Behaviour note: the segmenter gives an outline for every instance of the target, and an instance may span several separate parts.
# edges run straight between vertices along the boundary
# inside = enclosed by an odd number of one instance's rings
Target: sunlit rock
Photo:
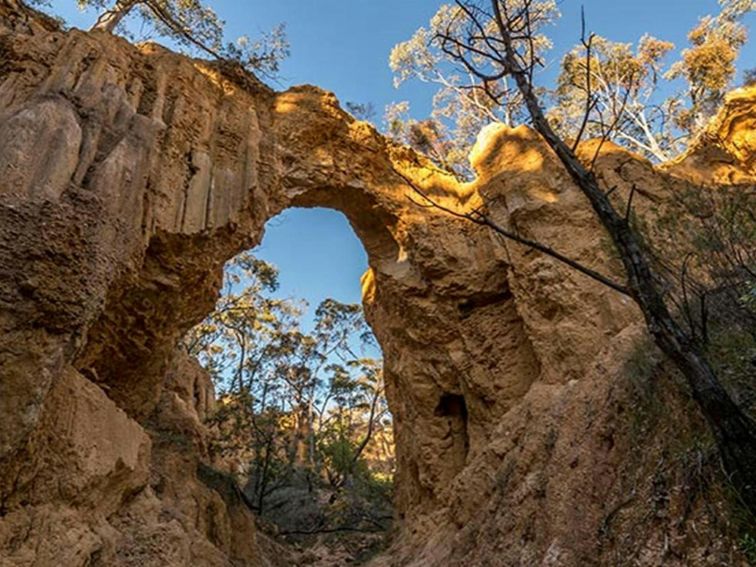
[[[321,206],[343,211],[367,250],[370,269],[363,281],[367,316],[384,352],[388,399],[396,425],[396,510],[400,526],[394,546],[376,565],[612,565],[631,554],[646,566],[680,556],[679,566],[715,558],[718,564],[736,564],[732,533],[721,527],[717,492],[698,485],[706,499],[693,501],[677,476],[659,488],[674,431],[692,430],[701,423],[659,367],[665,411],[652,430],[639,430],[632,411],[638,395],[622,369],[645,339],[641,317],[629,300],[544,255],[503,240],[486,229],[429,206],[416,189],[453,211],[467,213],[484,206],[492,219],[607,274],[621,270],[587,202],[545,144],[528,128],[489,127],[482,133],[471,158],[479,179],[462,185],[421,156],[397,146],[342,111],[333,95],[309,85],[278,94],[255,83],[239,85],[209,65],[149,45],[138,48],[109,35],[57,31],[4,0],[0,2],[0,196],[0,564],[45,566],[142,565],[292,565],[290,553],[256,532],[252,513],[225,479],[208,469],[207,432],[202,420],[213,403],[209,381],[175,344],[214,307],[225,261],[259,242],[265,222],[289,206]],[[623,191],[642,178],[641,212],[654,198],[697,181],[753,181],[753,89],[732,96],[716,126],[678,163],[660,168],[609,145],[597,159],[597,171]]]

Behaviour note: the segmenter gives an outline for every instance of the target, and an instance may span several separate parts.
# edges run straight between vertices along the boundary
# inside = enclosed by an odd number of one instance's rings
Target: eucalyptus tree
[[[375,340],[365,320],[360,306],[326,299],[316,307],[310,332],[302,329],[305,303],[274,297],[278,286],[278,272],[275,267],[246,252],[235,258],[226,268],[223,288],[214,311],[184,338],[184,346],[212,375],[220,400],[212,420],[216,433],[215,451],[221,456],[247,462],[246,472],[254,501],[259,510],[264,510],[267,496],[280,487],[295,482],[294,477],[305,478],[310,485],[324,480],[334,488],[341,487],[363,464],[363,454],[377,431],[390,427],[382,380],[381,361],[363,354],[367,347],[375,347]]]
[[[708,423],[729,476],[746,506],[756,514],[756,423],[733,399],[722,383],[701,341],[676,318],[674,307],[669,302],[664,275],[659,272],[632,214],[634,185],[621,210],[616,209],[617,202],[612,187],[604,187],[593,169],[601,147],[599,142],[592,158],[579,159],[576,150],[594,109],[591,88],[585,90],[585,110],[578,134],[570,141],[559,133],[548,119],[542,99],[536,86],[536,72],[543,64],[533,46],[536,31],[544,15],[538,0],[455,0],[461,24],[449,25],[437,33],[435,40],[462,70],[474,75],[494,103],[502,99],[497,89],[486,90],[486,86],[504,76],[510,77],[521,96],[532,126],[552,150],[594,211],[599,222],[610,238],[624,269],[621,279],[607,277],[557,252],[542,243],[526,239],[498,224],[482,208],[471,212],[459,212],[440,203],[404,175],[396,171],[428,204],[491,229],[500,235],[545,253],[626,296],[636,304],[645,320],[649,335],[687,381],[691,395]],[[602,124],[602,141],[612,138],[619,120]],[[584,37],[586,69],[591,67],[591,40]]]
[[[224,35],[225,23],[209,5],[201,0],[75,0],[81,9],[93,9],[98,15],[92,29],[112,33],[121,33],[128,36],[127,18],[134,15],[158,35],[169,38],[183,48],[196,50],[217,60],[234,63],[247,70],[272,78],[278,74],[281,62],[290,54],[290,46],[287,38],[285,25],[281,24],[254,40],[244,35],[233,42],[226,42]],[[28,0],[34,4],[46,8],[50,7],[48,0]]]
[[[719,108],[735,75],[735,63],[748,34],[741,19],[754,8],[753,0],[722,0],[719,15],[703,17],[688,35],[690,46],[677,55],[671,64],[667,64],[676,47],[673,43],[645,35],[636,44],[614,42],[594,34],[586,35],[584,23],[581,43],[563,58],[554,96],[555,104],[546,114],[555,129],[566,138],[582,135],[601,137],[606,133],[606,126],[611,125],[610,139],[654,161],[666,161],[681,153]],[[681,89],[676,87],[674,81],[680,79],[685,86]]]
[[[524,110],[523,99],[509,76],[502,74],[483,81],[468,70],[455,65],[455,58],[448,47],[434,40],[442,32],[457,33],[464,24],[463,13],[457,5],[443,4],[429,22],[428,27],[420,27],[410,39],[394,46],[389,57],[389,64],[394,74],[394,86],[398,87],[411,79],[434,85],[437,89],[433,99],[433,115],[427,120],[413,120],[404,118],[409,109],[407,102],[391,105],[387,110],[386,119],[390,134],[426,154],[439,164],[463,177],[469,177],[470,173],[467,161],[467,155],[480,129],[488,123],[499,122],[511,125],[522,119]],[[542,0],[539,4],[540,16],[538,29],[534,30],[532,48],[536,57],[543,58],[552,43],[541,31],[558,17],[556,0]],[[495,101],[487,93],[496,93]]]
[[[76,0],[80,8],[92,8],[99,11],[98,18],[92,29],[113,33],[129,14],[134,13],[163,33],[184,44],[189,44],[204,50],[221,51],[223,40],[223,23],[212,9],[198,0]]]
[[[748,34],[741,19],[754,9],[754,0],[721,0],[719,14],[702,18],[688,35],[690,45],[679,53],[671,42],[645,35],[636,44],[615,42],[584,30],[579,44],[561,59],[555,87],[532,84],[539,99],[552,103],[543,110],[553,129],[567,140],[585,136],[602,137],[611,124],[610,139],[657,162],[667,160],[682,152],[720,105],[735,75],[735,63]],[[394,46],[389,61],[397,88],[410,79],[436,86],[431,117],[421,120],[409,118],[409,103],[401,102],[388,106],[385,117],[388,134],[422,152],[444,168],[467,178],[472,176],[466,159],[479,131],[485,125],[497,122],[512,126],[529,120],[525,101],[511,74],[498,72],[482,77],[457,58],[455,39],[466,27],[467,13],[459,3],[442,4],[428,26],[419,28],[410,39]],[[526,5],[532,14],[526,49],[532,51],[538,69],[553,65],[547,59],[551,43],[546,32],[559,16],[554,0],[510,0],[510,12]],[[467,45],[470,66],[486,64],[486,50],[503,48],[496,40],[493,18],[488,20],[469,38],[476,45]]]

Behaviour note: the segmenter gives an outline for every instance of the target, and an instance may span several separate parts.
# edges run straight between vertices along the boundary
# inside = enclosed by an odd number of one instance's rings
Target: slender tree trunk
[[[687,334],[673,318],[655,281],[652,269],[638,237],[627,220],[617,213],[606,194],[601,190],[593,173],[586,169],[569,147],[556,135],[547,121],[527,75],[518,62],[509,32],[501,13],[498,0],[492,0],[492,6],[501,37],[504,43],[506,60],[518,87],[523,96],[534,126],[556,154],[582,192],[586,195],[599,219],[609,234],[619,252],[628,277],[628,282],[633,298],[643,313],[647,326],[657,345],[674,363],[687,380],[694,398],[712,429],[726,469],[743,502],[752,512],[756,513],[756,425],[731,398],[718,379],[699,346]]]
[[[257,505],[260,515],[262,515],[264,508],[264,499],[269,480],[268,473],[272,458],[273,442],[273,434],[268,439],[265,448],[265,456],[262,465],[259,482],[259,489]]]
[[[307,465],[310,467],[314,467],[315,463],[315,438],[314,415],[314,398],[315,394],[313,390],[309,395],[307,410],[307,448],[308,452],[307,456],[308,460]]]
[[[370,411],[368,418],[368,425],[366,435],[355,451],[349,467],[349,473],[352,474],[356,465],[371,439],[373,434],[376,416],[375,416],[377,404],[382,392],[381,388],[376,388],[371,402]]]
[[[309,462],[310,435],[311,433],[310,429],[309,406],[306,400],[300,399],[297,405],[293,452],[291,464],[299,468],[304,468],[308,466]]]
[[[117,0],[117,1],[113,8],[102,13],[92,28],[92,30],[100,30],[112,33],[125,16],[138,4],[140,3],[140,0]]]

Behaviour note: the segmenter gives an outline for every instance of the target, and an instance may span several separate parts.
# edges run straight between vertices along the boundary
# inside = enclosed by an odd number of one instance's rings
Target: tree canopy
[[[181,48],[220,60],[233,62],[252,72],[271,78],[277,75],[281,62],[291,53],[284,23],[255,39],[244,35],[231,42],[227,41],[224,33],[225,23],[210,6],[201,0],[75,0],[81,10],[91,9],[97,12],[97,20],[91,29],[121,34],[131,38],[129,19],[139,19],[147,33],[171,39]],[[29,0],[33,5],[50,8],[49,0]]]
[[[575,139],[579,134],[601,137],[612,124],[612,140],[655,161],[664,161],[681,152],[718,108],[735,75],[735,62],[748,34],[740,20],[755,7],[752,0],[720,0],[720,13],[702,18],[688,36],[690,45],[679,53],[671,42],[645,35],[635,45],[616,42],[583,30],[582,41],[561,59],[558,78],[553,88],[537,87],[539,97],[551,103],[546,116],[562,137]],[[385,116],[387,133],[429,156],[441,166],[467,179],[472,175],[466,158],[482,126],[498,122],[511,126],[528,120],[521,94],[514,87],[511,74],[495,70],[481,75],[472,71],[486,65],[486,52],[491,46],[491,29],[474,29],[470,38],[473,45],[465,49],[454,40],[470,22],[464,3],[443,4],[426,27],[420,27],[410,39],[394,46],[389,58],[395,86],[414,80],[437,85],[431,116],[423,120],[410,119],[409,103],[401,102],[388,106]],[[545,30],[560,16],[554,0],[516,1],[506,3],[514,13],[526,4],[531,15],[527,31],[512,38],[525,58],[532,51],[536,65],[530,72],[545,67],[551,44]],[[493,26],[491,18],[484,25]],[[590,109],[585,123],[586,108]]]
[[[216,435],[215,451],[219,459],[238,462],[236,473],[247,483],[256,505],[264,512],[269,498],[277,490],[290,485],[299,477],[337,489],[346,485],[371,485],[376,477],[389,480],[392,468],[391,425],[383,389],[382,362],[361,352],[375,341],[359,306],[326,299],[316,307],[311,332],[302,331],[303,302],[272,296],[278,285],[278,269],[248,253],[235,257],[226,270],[224,288],[215,310],[185,337],[184,344],[211,374],[218,391],[220,403],[213,419]]]
[[[417,80],[438,86],[434,99],[432,116],[425,120],[412,120],[407,117],[410,109],[408,103],[402,102],[390,106],[386,113],[387,130],[394,137],[426,154],[444,167],[462,176],[468,176],[467,155],[480,129],[487,124],[498,121],[510,126],[524,119],[524,109],[522,97],[505,74],[486,78],[485,84],[453,56],[457,47],[451,42],[440,41],[441,34],[456,35],[465,23],[463,8],[457,5],[443,4],[430,21],[428,28],[420,27],[408,41],[397,44],[391,51],[389,64],[394,74],[394,85],[398,87],[410,80]],[[551,46],[551,41],[540,31],[559,16],[555,0],[538,1],[538,17],[534,25],[536,34],[530,48],[541,58]],[[494,99],[486,93],[495,93]],[[473,60],[480,57],[472,54]]]

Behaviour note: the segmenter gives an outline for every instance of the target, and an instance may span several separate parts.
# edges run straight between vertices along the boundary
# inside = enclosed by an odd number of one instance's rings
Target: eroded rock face
[[[287,565],[286,554],[255,534],[253,517],[226,480],[208,471],[203,418],[213,400],[207,378],[176,346],[178,339],[213,308],[225,261],[260,241],[265,222],[289,206],[325,206],[344,212],[368,252],[370,268],[363,281],[366,314],[384,351],[389,402],[395,418],[398,463],[396,504],[402,527],[395,547],[378,563],[424,565],[491,565],[690,564],[738,561],[713,489],[698,487],[694,499],[684,493],[684,474],[667,463],[670,437],[700,430],[700,422],[661,361],[639,385],[628,378],[626,361],[647,344],[639,314],[627,300],[542,255],[500,240],[484,229],[418,204],[407,178],[448,206],[467,211],[485,204],[494,219],[610,275],[619,269],[588,205],[546,146],[527,127],[486,129],[472,157],[479,179],[463,186],[409,150],[389,144],[373,128],[346,115],[331,94],[306,86],[277,94],[250,79],[232,81],[211,66],[150,45],[136,47],[107,34],[60,31],[7,0],[0,0],[0,501],[0,565]],[[720,142],[702,141],[685,160],[662,171],[616,147],[605,148],[597,169],[621,199],[640,178],[656,200],[703,175],[706,147],[728,157],[710,182],[753,180],[751,115],[753,90],[731,99],[734,111],[719,121]],[[665,412],[649,410],[662,400]],[[659,495],[659,485],[676,488]]]

